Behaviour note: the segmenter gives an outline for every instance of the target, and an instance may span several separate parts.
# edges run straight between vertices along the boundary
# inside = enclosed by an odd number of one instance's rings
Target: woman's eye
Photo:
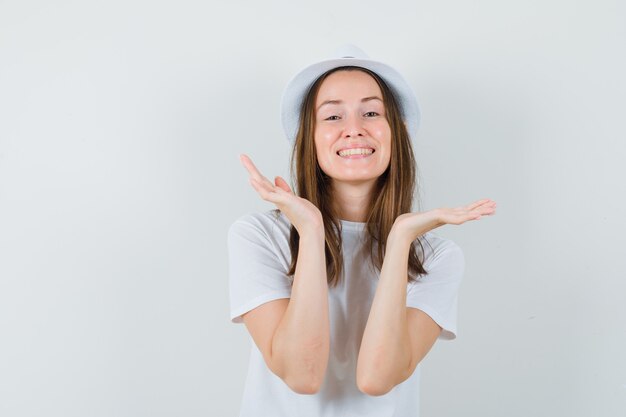
[[[372,111],[365,113],[365,116],[368,117],[374,117],[380,115],[376,112]]]
[[[335,115],[331,116],[330,116],[325,119],[326,120],[338,120],[339,118],[339,116]]]

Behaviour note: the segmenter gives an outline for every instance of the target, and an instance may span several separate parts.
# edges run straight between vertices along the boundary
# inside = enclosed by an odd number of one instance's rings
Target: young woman
[[[445,224],[457,225],[495,213],[495,202],[485,198],[463,207],[411,212],[417,171],[411,144],[419,123],[419,109],[410,87],[395,69],[367,58],[359,48],[347,47],[336,58],[310,65],[293,78],[283,94],[282,118],[287,137],[293,144],[291,166],[295,181],[295,193],[283,178],[266,179],[245,154],[239,158],[250,174],[250,182],[261,198],[274,204],[277,209],[243,216],[232,224],[228,233],[231,321],[245,324],[252,338],[250,362],[240,416],[402,416],[419,416],[419,364],[438,338],[450,340],[456,337],[457,294],[464,269],[463,251],[453,242],[430,231]]]

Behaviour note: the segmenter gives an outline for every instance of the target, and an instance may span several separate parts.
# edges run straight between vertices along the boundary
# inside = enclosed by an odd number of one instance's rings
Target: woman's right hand
[[[250,183],[263,199],[272,203],[286,216],[301,236],[309,231],[316,232],[323,231],[323,218],[318,208],[309,201],[294,194],[287,183],[282,177],[275,176],[275,184],[262,175],[247,155],[241,153],[240,158],[241,162],[248,171],[250,175]]]

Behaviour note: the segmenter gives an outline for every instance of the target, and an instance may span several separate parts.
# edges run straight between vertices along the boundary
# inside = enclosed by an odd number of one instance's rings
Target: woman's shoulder
[[[453,258],[461,262],[465,261],[462,248],[454,241],[450,239],[441,236],[435,232],[429,231],[423,235],[421,239],[421,245],[417,244],[418,250],[422,250],[422,259],[424,260],[424,264],[427,264],[445,259]]]
[[[258,256],[260,253],[263,256],[275,256],[286,269],[291,261],[291,254],[289,242],[290,238],[290,229],[291,225],[284,214],[277,210],[265,210],[267,211],[248,213],[240,216],[233,221],[228,229],[227,240],[229,247],[229,251],[247,256]]]
[[[278,233],[284,235],[290,231],[290,223],[284,214],[277,209],[265,210],[267,211],[252,212],[241,215],[232,222],[229,228],[229,232],[245,230],[262,234],[269,236]]]

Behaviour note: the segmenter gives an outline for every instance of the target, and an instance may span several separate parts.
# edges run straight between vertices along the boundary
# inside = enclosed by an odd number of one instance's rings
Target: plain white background
[[[459,336],[454,342],[438,341],[422,364],[422,415],[443,417],[622,416],[626,413],[626,222],[624,218],[626,63],[626,9],[621,1],[403,1],[232,2],[127,0],[123,1],[0,1],[0,414],[4,416],[237,416],[245,377],[250,342],[243,326],[229,323],[226,230],[239,215],[273,207],[255,195],[237,155],[246,151],[267,176],[288,175],[288,147],[279,123],[279,102],[283,87],[300,68],[325,57],[341,43],[356,43],[372,57],[398,67],[416,91],[424,115],[416,149],[419,165],[422,209],[462,205],[486,196],[498,202],[498,214],[464,226],[445,226],[437,232],[456,241],[465,251],[467,266],[459,303]]]

